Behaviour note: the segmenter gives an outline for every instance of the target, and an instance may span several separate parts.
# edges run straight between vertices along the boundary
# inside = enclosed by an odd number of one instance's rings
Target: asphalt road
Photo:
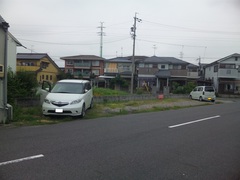
[[[91,120],[80,120],[54,125],[27,127],[0,127],[0,180],[59,180],[63,179],[72,180],[93,180],[97,179],[112,180],[151,180],[168,179],[231,180],[235,180],[240,179],[240,101],[232,103],[219,104],[183,109],[158,112],[128,115],[108,118],[102,118]]]

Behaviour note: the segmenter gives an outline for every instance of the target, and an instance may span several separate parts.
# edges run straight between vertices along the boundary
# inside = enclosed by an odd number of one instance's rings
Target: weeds
[[[120,102],[114,102],[96,103],[92,109],[88,110],[84,119],[93,119],[101,117],[110,117],[118,115],[123,115],[135,113],[142,113],[159,111],[172,110],[183,108],[191,107],[191,105],[181,106],[173,104],[176,102],[185,102],[191,100],[181,99],[166,99],[160,100],[159,99],[153,100],[130,101]],[[79,117],[59,116],[43,116],[42,113],[41,106],[23,107],[18,106],[14,106],[13,110],[14,114],[12,124],[17,125],[35,125],[54,124],[62,122],[75,120],[79,120]],[[202,103],[199,105],[205,105],[209,103]],[[143,107],[147,105],[149,107]]]

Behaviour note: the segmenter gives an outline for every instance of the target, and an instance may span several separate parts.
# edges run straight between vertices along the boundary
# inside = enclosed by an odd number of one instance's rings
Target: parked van
[[[42,89],[46,89],[44,90],[47,91],[47,95],[44,100],[42,106],[42,111],[44,115],[60,115],[79,116],[84,117],[85,115],[86,110],[92,108],[93,106],[93,91],[90,82],[86,80],[78,80],[69,79],[65,80],[61,80],[56,83],[52,90],[51,91],[51,87],[44,88],[44,83]]]
[[[204,101],[210,101],[214,102],[216,99],[215,90],[213,86],[198,86],[194,88],[191,92],[189,96],[192,99],[196,99],[200,101],[206,100]]]

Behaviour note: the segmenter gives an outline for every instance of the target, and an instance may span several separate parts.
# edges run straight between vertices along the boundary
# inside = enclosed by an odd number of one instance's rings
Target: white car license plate
[[[58,113],[63,113],[63,109],[55,109],[55,112]]]

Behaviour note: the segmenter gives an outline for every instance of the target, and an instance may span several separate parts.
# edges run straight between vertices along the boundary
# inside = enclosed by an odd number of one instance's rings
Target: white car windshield
[[[77,94],[81,94],[85,93],[83,91],[83,84],[81,83],[72,83],[60,82],[58,83],[57,83],[54,87],[51,92],[54,93],[62,93]]]

